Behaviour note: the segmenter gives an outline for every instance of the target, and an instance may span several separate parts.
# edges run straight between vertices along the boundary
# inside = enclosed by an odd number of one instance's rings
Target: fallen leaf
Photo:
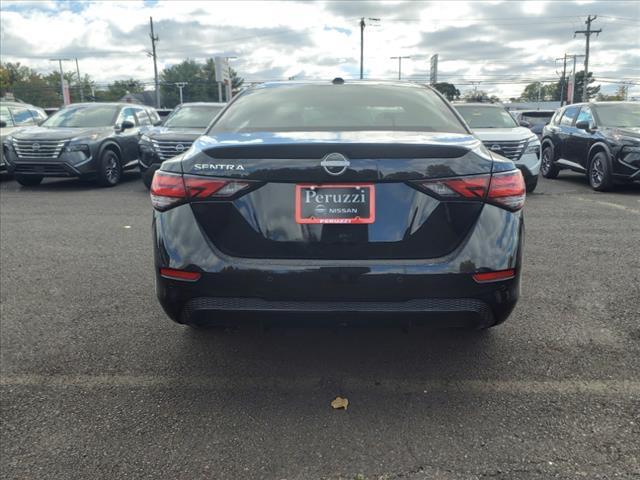
[[[346,410],[350,401],[346,398],[343,398],[339,396],[337,396],[331,403],[332,408],[336,409],[340,409],[342,408]]]

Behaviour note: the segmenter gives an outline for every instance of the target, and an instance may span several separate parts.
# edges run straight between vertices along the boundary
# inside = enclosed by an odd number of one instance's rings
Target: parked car
[[[163,161],[173,157],[190,148],[194,140],[204,133],[211,122],[224,107],[226,103],[184,103],[177,107],[166,119],[162,125],[149,130],[142,135],[139,142],[140,154],[140,169],[144,184],[149,188],[155,171]]]
[[[60,110],[43,122],[41,126],[22,129],[11,134],[4,142],[3,147],[10,171],[15,174],[15,178],[22,186],[38,185],[44,177],[71,177],[96,178],[101,186],[114,186],[121,180],[123,170],[134,168],[138,163],[138,139],[141,131],[161,121],[154,109],[146,106],[116,103],[86,103],[70,105]]]
[[[511,112],[515,119],[520,125],[530,129],[534,133],[541,139],[542,137],[542,131],[545,125],[549,123],[555,112],[555,110],[520,110]]]
[[[4,143],[5,138],[13,132],[21,128],[37,125],[41,124],[47,117],[46,113],[40,108],[32,105],[19,102],[7,101],[2,101],[0,104],[0,144]],[[7,165],[4,156],[4,148],[0,149],[0,173],[7,172]]]
[[[615,183],[635,181],[640,181],[640,102],[599,102],[593,103],[574,104],[559,110],[550,123],[544,128],[542,144],[543,150],[541,171],[545,178],[556,178],[561,170],[567,169],[586,174],[592,188],[601,191],[610,189]]]
[[[203,322],[234,325],[236,313],[272,313],[310,325],[317,319],[385,316],[395,321],[445,319],[449,325],[469,324],[483,329],[506,320],[519,297],[525,192],[523,177],[512,161],[491,155],[442,95],[430,87],[399,83],[334,80],[330,82],[287,82],[263,84],[240,93],[187,152],[163,163],[152,179],[151,198],[154,209],[153,238],[157,297],[166,312],[174,321],[197,326]]]
[[[502,106],[496,104],[480,103],[466,103],[453,105],[471,128],[476,136],[493,152],[501,155],[513,161],[522,172],[525,180],[527,192],[533,192],[537,186],[541,160],[541,148],[539,139],[527,128],[519,126],[509,112]]]

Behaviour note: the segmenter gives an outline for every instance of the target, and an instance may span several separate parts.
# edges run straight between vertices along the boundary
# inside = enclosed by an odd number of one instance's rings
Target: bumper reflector
[[[167,268],[161,268],[160,271],[161,276],[168,279],[185,281],[194,282],[200,279],[201,275],[199,272],[194,272],[175,269]]]
[[[473,278],[476,282],[481,283],[486,283],[505,280],[511,279],[515,277],[515,269],[509,269],[507,270],[496,271],[490,272],[481,272],[473,274]]]

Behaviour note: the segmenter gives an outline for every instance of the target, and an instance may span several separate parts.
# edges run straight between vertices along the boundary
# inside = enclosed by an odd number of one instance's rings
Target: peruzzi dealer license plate
[[[350,184],[343,184],[331,185],[326,184],[322,185],[296,185],[295,214],[297,223],[304,224],[368,224],[375,222],[375,192],[374,185]]]

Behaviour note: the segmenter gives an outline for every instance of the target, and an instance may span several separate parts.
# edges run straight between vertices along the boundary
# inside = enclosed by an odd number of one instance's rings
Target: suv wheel
[[[16,174],[15,179],[20,185],[25,186],[35,186],[40,184],[43,180],[43,176],[35,175],[26,175]]]
[[[613,182],[611,172],[607,156],[604,152],[598,152],[593,157],[590,162],[588,174],[589,182],[592,188],[597,191],[605,191],[611,189]]]
[[[553,147],[549,145],[546,145],[543,150],[542,154],[541,167],[541,172],[544,178],[553,179],[557,177],[559,172],[558,167],[554,164],[553,159]]]
[[[98,182],[101,186],[110,187],[117,185],[122,177],[122,170],[119,157],[113,150],[104,150],[100,159],[98,171]]]
[[[527,193],[531,193],[536,189],[538,182],[538,175],[527,178],[525,178],[526,191]]]
[[[155,171],[160,167],[157,165],[150,165],[147,170],[141,173],[142,180],[147,189],[150,189]]]

